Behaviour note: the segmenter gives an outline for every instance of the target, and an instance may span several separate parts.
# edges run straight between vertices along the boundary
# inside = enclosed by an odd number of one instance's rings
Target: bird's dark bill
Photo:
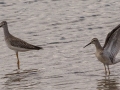
[[[84,46],[84,48],[91,44],[91,42],[89,43],[88,44]]]

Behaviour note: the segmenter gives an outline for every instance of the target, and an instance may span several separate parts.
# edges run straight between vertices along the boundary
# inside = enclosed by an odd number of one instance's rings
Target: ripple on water
[[[0,4],[7,4],[4,2],[0,2]]]
[[[106,75],[104,78],[100,79],[97,80],[97,89],[104,90],[102,89],[107,90],[119,90],[120,88],[119,89],[119,84],[118,79],[109,77],[110,76],[106,77]]]
[[[101,37],[101,42],[105,41],[103,35],[107,35],[108,32],[120,23],[120,18],[119,11],[120,9],[119,0],[0,0],[0,20],[7,20],[9,26],[10,32],[29,41],[35,42],[35,45],[43,46],[44,50],[26,52],[20,55],[20,60],[23,68],[36,68],[36,69],[24,70],[16,71],[18,70],[13,71],[16,65],[16,58],[13,54],[6,46],[4,40],[2,30],[0,33],[1,38],[0,39],[0,60],[1,58],[0,67],[0,77],[5,77],[0,79],[0,90],[42,90],[96,90],[96,88],[105,90],[103,89],[115,88],[112,90],[120,90],[120,75],[119,71],[120,65],[112,67],[111,70],[112,74],[118,74],[108,77],[103,77],[104,73],[104,68],[93,54],[95,49],[92,45],[83,50],[83,46],[89,42],[92,37]],[[9,57],[11,55],[14,57]],[[43,70],[40,68],[45,68]]]
[[[37,79],[41,78],[37,76],[41,76],[39,75],[40,73],[40,71],[36,69],[31,69],[29,70],[22,70],[24,71],[19,70],[15,70],[11,73],[4,75],[6,76],[2,78],[4,79],[5,77],[7,80],[4,85],[6,86],[4,88],[5,90],[9,88],[10,89],[14,89],[12,88],[16,89],[20,87],[22,89],[26,89],[24,88],[29,89],[30,89],[34,87],[34,85],[40,84],[40,81]]]

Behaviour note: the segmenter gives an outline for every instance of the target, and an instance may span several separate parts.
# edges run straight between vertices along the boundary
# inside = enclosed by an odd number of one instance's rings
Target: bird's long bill
[[[89,43],[82,48],[84,48],[91,44],[91,42]]]
[[[0,27],[2,27],[2,23],[0,23]]]

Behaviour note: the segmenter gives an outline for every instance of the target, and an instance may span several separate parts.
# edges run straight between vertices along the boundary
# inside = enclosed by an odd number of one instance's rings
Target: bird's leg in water
[[[106,75],[107,73],[107,72],[105,64],[104,63],[105,73]]]
[[[107,65],[109,74],[110,76],[110,72],[109,65]]]
[[[18,69],[20,69],[20,64],[18,54],[18,52],[16,52],[16,56],[18,61],[17,60]]]

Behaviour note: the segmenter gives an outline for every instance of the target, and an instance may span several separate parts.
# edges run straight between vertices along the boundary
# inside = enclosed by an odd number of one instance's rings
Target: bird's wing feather
[[[120,49],[120,25],[119,25],[113,29],[110,33],[108,33],[105,43],[103,47],[105,51],[109,52],[110,56],[110,57],[115,58],[115,57],[119,51]]]
[[[110,38],[114,33],[114,32],[120,28],[120,24],[114,28],[111,32],[109,32],[106,38],[105,43],[103,47],[104,48],[105,48]]]
[[[23,48],[28,49],[33,49],[38,50],[42,48],[40,47],[38,47],[30,44],[20,39],[13,36],[12,37],[14,38],[8,38],[10,42],[11,45],[15,47]]]

